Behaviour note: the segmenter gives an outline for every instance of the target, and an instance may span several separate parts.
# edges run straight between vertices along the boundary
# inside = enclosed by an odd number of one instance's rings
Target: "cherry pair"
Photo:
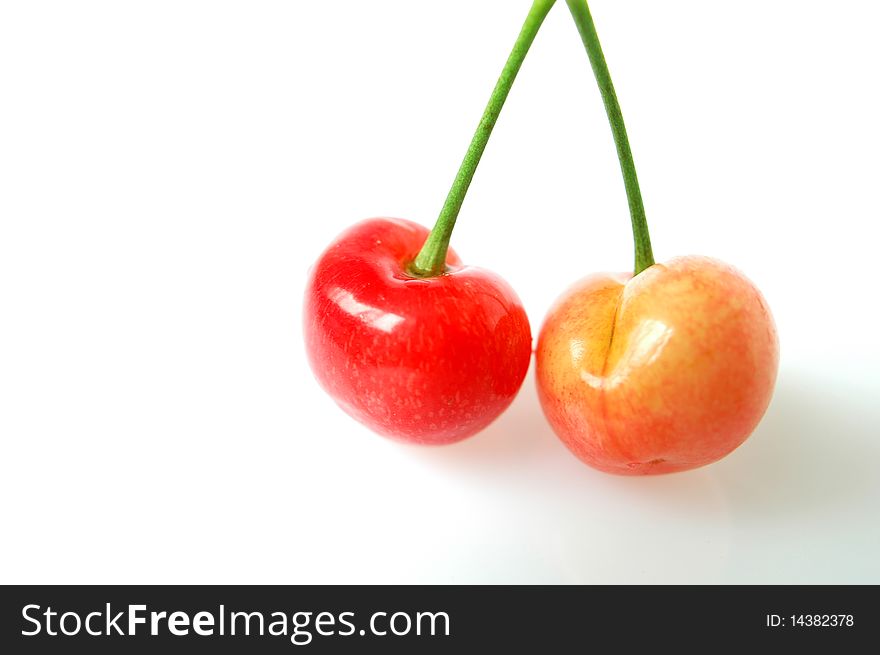
[[[770,401],[778,365],[778,342],[771,314],[759,291],[736,269],[705,257],[684,257],[655,265],[633,160],[616,96],[586,0],[566,0],[588,53],[615,138],[632,218],[636,257],[633,274],[594,274],[566,291],[546,317],[536,348],[538,394],[546,416],[559,437],[583,461],[598,469],[621,474],[653,474],[689,469],[715,461],[741,444],[755,428]],[[515,292],[495,273],[463,264],[449,246],[451,233],[471,180],[508,93],[527,52],[554,0],[535,0],[508,59],[433,231],[407,220],[380,218],[363,221],[341,234],[319,258],[310,275],[305,298],[304,331],[310,364],[320,383],[346,412],[381,434],[403,441],[425,444],[448,444],[478,433],[502,413],[515,397],[527,372],[532,351],[532,336],[527,316]]]

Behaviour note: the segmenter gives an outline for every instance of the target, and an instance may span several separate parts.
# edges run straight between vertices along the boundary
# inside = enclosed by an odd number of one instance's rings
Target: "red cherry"
[[[340,235],[319,258],[310,275],[305,294],[304,333],[309,362],[319,382],[346,412],[380,434],[403,441],[426,444],[447,444],[463,439],[486,427],[507,408],[522,384],[531,356],[531,334],[527,316],[518,297],[508,284],[490,271],[463,265],[452,249],[448,252],[446,273],[425,279],[411,275],[407,269],[424,243],[429,230],[413,222],[399,219],[377,218],[360,222]]]

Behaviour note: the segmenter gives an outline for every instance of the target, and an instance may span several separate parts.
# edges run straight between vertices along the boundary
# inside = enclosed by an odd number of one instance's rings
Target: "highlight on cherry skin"
[[[305,293],[304,331],[308,360],[319,383],[343,410],[376,432],[400,441],[423,444],[449,444],[473,435],[489,425],[509,406],[522,384],[531,358],[531,334],[527,316],[517,295],[505,281],[489,271],[463,264],[451,248],[446,255],[447,271],[433,277],[417,277],[408,270],[428,236],[428,229],[411,221],[379,217],[360,222],[341,234],[321,255],[310,274]]]
[[[716,461],[737,448],[756,428],[770,401],[778,369],[778,339],[771,313],[759,290],[737,270],[712,258],[689,256],[650,266],[638,275],[599,273],[584,278],[556,300],[541,329],[536,350],[537,392],[545,415],[564,444],[586,464],[603,471],[625,475],[657,474],[691,469]]]

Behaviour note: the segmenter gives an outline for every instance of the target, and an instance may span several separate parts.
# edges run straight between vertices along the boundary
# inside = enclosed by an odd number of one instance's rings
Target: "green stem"
[[[418,255],[410,266],[410,272],[417,276],[425,277],[440,275],[446,270],[446,257],[452,232],[466,194],[499,115],[518,72],[533,41],[545,17],[554,4],[556,0],[534,0],[522,28],[488,102],[482,117],[436,222]]]
[[[642,271],[654,264],[654,260],[645,212],[633,159],[620,107],[590,12],[588,5],[586,0],[566,0],[587,52],[598,85],[600,90],[615,142],[628,200],[633,232],[635,251],[634,275],[638,275]]]

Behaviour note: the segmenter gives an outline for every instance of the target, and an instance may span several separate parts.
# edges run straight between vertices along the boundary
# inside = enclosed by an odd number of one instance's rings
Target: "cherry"
[[[770,402],[778,368],[778,340],[772,316],[760,292],[741,273],[726,264],[704,257],[684,257],[655,265],[636,173],[618,101],[586,1],[567,0],[591,62],[606,108],[619,155],[631,213],[636,252],[634,275],[594,274],[566,291],[549,312],[541,329],[536,353],[538,394],[546,416],[560,439],[585,463],[607,472],[636,475],[672,472],[702,466],[723,457],[742,443],[756,427]]]
[[[755,428],[768,406],[778,367],[778,343],[772,318],[763,296],[739,271],[714,259],[690,256],[651,266],[637,276],[605,274],[590,275],[563,294],[547,316],[541,330],[536,353],[538,394],[547,418],[563,442],[583,461],[604,471],[623,474],[663,473],[693,468],[718,460],[741,444]]]
[[[320,383],[344,410],[379,433],[402,440],[430,444],[451,443],[482,430],[510,404],[522,384],[531,356],[531,334],[525,311],[513,290],[499,277],[486,270],[463,265],[452,250],[447,254],[447,273],[423,279],[406,271],[427,237],[429,230],[408,220],[376,218],[359,223],[342,234],[319,259],[309,279],[305,310],[305,336],[310,363]]]
[[[531,333],[525,311],[513,290],[498,275],[462,264],[448,243],[468,187],[514,80],[535,37],[554,0],[535,0],[500,76],[435,225],[431,231],[407,220],[380,218],[360,222],[339,236],[318,259],[307,283],[304,312],[304,333],[309,362],[319,382],[346,412],[380,434],[403,441],[425,444],[446,444],[466,438],[487,426],[509,405],[523,382],[531,355]]]

